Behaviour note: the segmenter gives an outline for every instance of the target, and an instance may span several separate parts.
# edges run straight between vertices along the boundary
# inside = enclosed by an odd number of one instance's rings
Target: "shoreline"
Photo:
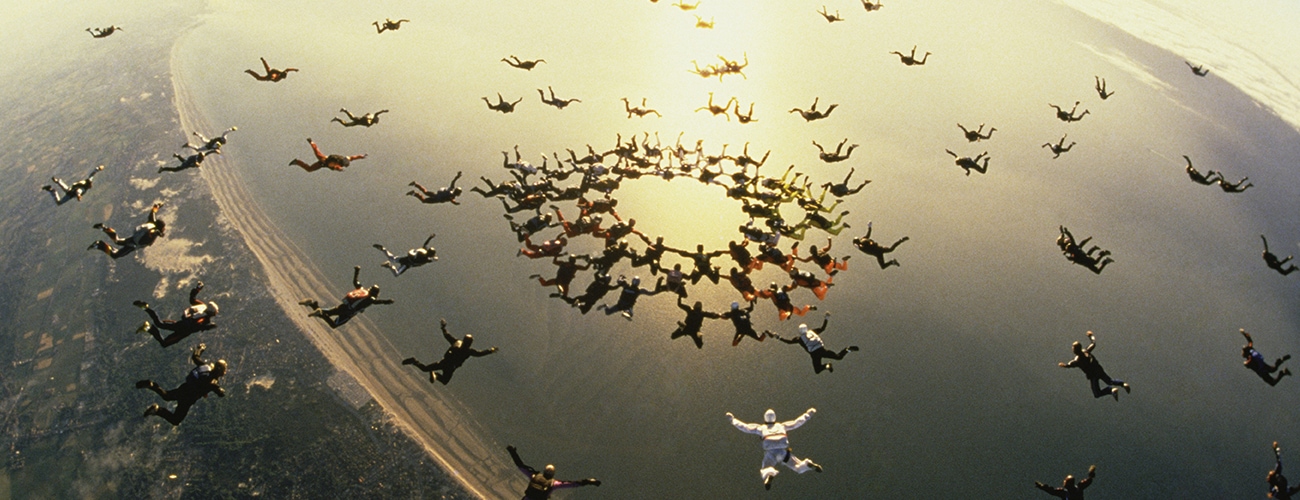
[[[480,498],[511,497],[520,489],[506,487],[518,474],[491,442],[486,442],[479,431],[470,427],[474,422],[468,409],[453,398],[436,395],[428,391],[424,377],[413,377],[398,364],[399,353],[367,318],[360,315],[351,321],[346,333],[332,330],[316,319],[307,317],[298,300],[304,296],[332,300],[345,292],[334,287],[296,245],[274,226],[245,188],[241,176],[224,156],[212,156],[199,171],[222,215],[239,234],[260,263],[273,297],[286,315],[335,368],[352,376],[383,409],[385,413],[470,493]],[[181,36],[172,47],[169,59],[173,106],[184,134],[191,130],[213,131],[188,92],[188,84],[178,71],[179,51],[190,35]]]

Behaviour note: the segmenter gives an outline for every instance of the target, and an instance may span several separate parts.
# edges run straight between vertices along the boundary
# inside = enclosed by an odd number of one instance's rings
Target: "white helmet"
[[[800,336],[807,337],[808,335],[809,329],[807,325],[805,324],[800,324],[798,328]]]
[[[776,415],[773,409],[768,409],[764,414],[764,421],[770,424],[776,422]]]

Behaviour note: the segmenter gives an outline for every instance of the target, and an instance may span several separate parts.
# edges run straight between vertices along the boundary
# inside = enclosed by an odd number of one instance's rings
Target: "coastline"
[[[286,315],[335,368],[352,376],[385,411],[396,424],[471,493],[481,498],[509,497],[520,489],[509,487],[510,478],[518,479],[518,475],[494,444],[485,440],[466,407],[453,398],[429,392],[423,377],[413,377],[396,362],[401,356],[387,339],[380,335],[375,325],[363,316],[352,319],[346,333],[333,331],[319,321],[307,317],[297,301],[303,296],[332,300],[345,292],[331,285],[297,246],[272,225],[245,187],[232,162],[222,156],[212,156],[200,171],[225,219],[242,237],[246,245],[260,262],[272,295]],[[185,135],[191,130],[212,130],[188,92],[188,83],[177,69],[179,52],[189,35],[182,35],[172,47],[169,60],[174,106]]]

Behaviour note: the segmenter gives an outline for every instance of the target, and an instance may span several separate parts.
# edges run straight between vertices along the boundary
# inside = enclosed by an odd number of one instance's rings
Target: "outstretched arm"
[[[517,452],[517,448],[513,446],[507,446],[507,450],[510,454],[515,465],[520,471],[529,476],[531,476],[537,473],[537,471],[531,467],[523,463]]]
[[[761,434],[760,428],[760,424],[754,424],[746,423],[735,418],[732,413],[728,412],[726,415],[730,423],[740,431],[752,434]]]
[[[498,350],[499,347],[493,346],[486,350],[471,350],[470,354],[474,357],[480,357],[488,355],[494,353]]]
[[[204,286],[203,282],[199,281],[192,289],[190,292],[190,301],[191,305],[196,305],[203,303],[197,299],[198,294],[203,290]]]
[[[445,319],[440,319],[440,326],[442,334],[449,344],[453,344],[458,341],[454,336],[450,334],[447,328],[447,323]]]
[[[1253,340],[1250,334],[1243,329],[1239,329],[1240,333],[1244,336],[1247,341],[1246,348],[1253,348]]]
[[[353,280],[354,288],[360,288],[363,286],[359,280],[359,275],[361,268],[360,266],[354,266],[354,271]]]
[[[1090,353],[1095,347],[1095,337],[1092,331],[1088,331],[1086,334],[1090,341],[1090,343],[1084,350],[1085,353]]]
[[[206,348],[206,344],[200,343],[199,345],[193,348],[190,359],[192,363],[196,366],[202,365],[207,363],[202,359],[202,355]]]
[[[436,235],[437,234],[432,234],[422,243],[422,247],[423,247],[427,248],[429,244]]]
[[[1096,475],[1096,465],[1091,465],[1086,478],[1080,481],[1078,485],[1080,491],[1084,490],[1091,484],[1094,479]]]
[[[823,324],[819,327],[812,330],[819,334],[824,332],[828,325],[829,318],[832,314],[829,312],[825,313]]]
[[[788,421],[781,424],[788,430],[792,430],[801,426],[809,420],[816,412],[816,408],[809,408],[806,412],[795,420]]]

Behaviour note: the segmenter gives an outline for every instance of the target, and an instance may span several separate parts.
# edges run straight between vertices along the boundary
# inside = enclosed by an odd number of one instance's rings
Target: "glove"
[[[593,485],[599,487],[602,483],[601,481],[594,478],[585,478],[578,482],[582,485]]]

